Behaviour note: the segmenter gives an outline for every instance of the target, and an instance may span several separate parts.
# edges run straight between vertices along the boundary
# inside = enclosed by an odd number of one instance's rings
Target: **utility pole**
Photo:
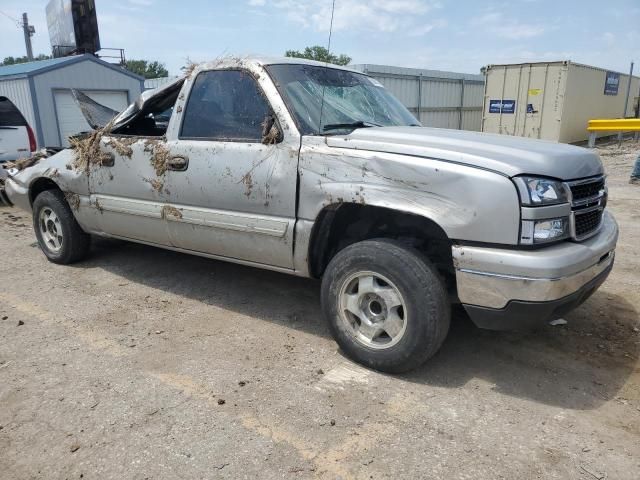
[[[22,16],[22,26],[24,34],[27,57],[29,61],[34,61],[31,41],[31,37],[35,33],[35,29],[33,25],[29,25],[26,11]]]
[[[628,101],[629,101],[630,92],[632,80],[633,80],[633,76],[634,62],[632,61],[630,65],[629,81],[628,82],[625,99],[623,114],[622,118],[626,118]]]

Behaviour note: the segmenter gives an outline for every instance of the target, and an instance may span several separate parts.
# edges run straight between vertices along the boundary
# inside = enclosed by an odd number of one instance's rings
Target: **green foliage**
[[[136,60],[127,60],[125,67],[128,70],[142,76],[147,79],[156,78],[167,77],[169,73],[164,64],[158,61]]]
[[[306,47],[303,52],[292,50],[287,50],[285,54],[286,57],[302,58],[312,60],[339,65],[348,65],[351,61],[351,57],[344,54],[336,55],[330,53],[325,47],[319,46],[314,46],[310,47]]]
[[[8,56],[10,57],[5,57],[1,65],[3,66],[19,64],[26,63],[30,61],[26,56],[18,57]],[[40,54],[34,57],[34,61],[50,59],[53,56],[42,54]]]

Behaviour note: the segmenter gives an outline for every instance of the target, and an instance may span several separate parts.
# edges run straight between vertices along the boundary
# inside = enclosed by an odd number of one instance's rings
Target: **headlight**
[[[543,178],[527,177],[514,177],[514,181],[519,190],[522,204],[528,206],[537,206],[568,203],[568,194],[567,190],[562,182]]]
[[[568,217],[563,217],[559,218],[538,220],[526,220],[522,222],[521,239],[521,244],[537,244],[558,241],[569,237],[570,233],[569,221]]]

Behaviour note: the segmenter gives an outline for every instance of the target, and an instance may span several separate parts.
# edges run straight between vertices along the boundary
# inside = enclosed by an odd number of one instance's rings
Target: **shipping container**
[[[409,109],[424,126],[479,131],[481,127],[484,85],[484,76],[476,74],[469,74],[435,70],[409,68],[367,64],[360,65],[349,65],[348,67],[370,75],[381,83]]]
[[[484,106],[482,114],[482,131],[487,132],[549,140],[566,143],[584,142],[588,137],[587,124],[591,118],[621,118],[624,114],[624,105],[630,77],[626,74],[566,61],[553,62],[500,65],[490,65],[485,68],[485,79]],[[640,88],[640,77],[631,78],[631,88],[626,112],[628,117],[634,114],[634,102]]]

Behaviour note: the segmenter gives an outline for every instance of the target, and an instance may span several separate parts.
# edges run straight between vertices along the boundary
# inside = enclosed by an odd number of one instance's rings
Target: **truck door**
[[[201,71],[193,82],[187,99],[179,101],[169,128],[168,148],[170,156],[164,191],[167,203],[165,218],[167,222],[171,243],[177,247],[218,256],[289,269],[293,267],[293,242],[296,210],[297,168],[300,139],[289,118],[283,118],[284,107],[271,81],[265,74],[255,75],[243,69]],[[263,138],[263,126],[271,117],[282,135],[269,141]],[[279,102],[279,117],[267,99],[264,88]]]

